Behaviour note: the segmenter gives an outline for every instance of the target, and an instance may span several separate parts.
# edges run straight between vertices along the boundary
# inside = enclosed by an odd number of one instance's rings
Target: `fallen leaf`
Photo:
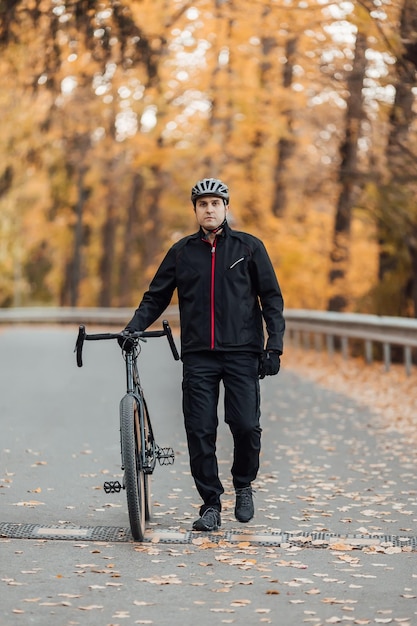
[[[175,574],[171,575],[167,575],[157,576],[149,578],[140,578],[139,581],[142,582],[147,582],[153,584],[160,585],[177,584],[181,584],[182,582],[181,580],[177,578]]]
[[[251,604],[251,601],[247,599],[243,599],[239,600],[233,600],[235,601],[231,602],[231,606],[237,606],[235,607],[244,606]]]
[[[350,545],[342,543],[333,543],[335,544],[331,544],[330,548],[333,550],[340,551],[349,551],[354,550],[354,547]]]

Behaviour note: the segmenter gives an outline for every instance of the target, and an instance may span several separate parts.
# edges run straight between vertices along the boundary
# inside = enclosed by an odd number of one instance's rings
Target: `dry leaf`
[[[134,600],[133,603],[134,605],[139,606],[154,606],[155,604],[155,603],[143,601]]]
[[[341,543],[332,543],[329,547],[333,550],[340,551],[349,551],[354,550],[354,547],[347,544]]]
[[[252,603],[251,602],[251,601],[247,599],[241,599],[239,600],[233,600],[235,601],[231,602],[231,606],[237,606],[235,607],[242,606],[246,606]]]
[[[167,575],[157,576],[149,578],[140,578],[139,581],[143,582],[147,582],[153,584],[160,585],[177,584],[181,584],[182,582],[181,580],[177,578],[175,574],[171,575]]]

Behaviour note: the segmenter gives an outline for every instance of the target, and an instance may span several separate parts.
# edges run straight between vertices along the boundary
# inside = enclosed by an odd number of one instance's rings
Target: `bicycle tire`
[[[130,526],[133,538],[138,541],[143,541],[145,529],[145,497],[144,474],[141,467],[140,450],[141,442],[139,433],[137,432],[138,416],[138,401],[133,395],[127,395],[121,400],[120,409],[120,420],[121,442],[122,458],[124,470],[124,481],[126,492]]]
[[[148,521],[151,519],[152,511],[151,484],[151,473],[144,473],[144,492],[145,514],[145,520]],[[143,419],[145,439],[145,443],[146,447],[152,447],[153,443],[153,439],[152,430],[150,426],[150,420],[148,411],[145,399],[143,397],[142,409],[143,407]]]

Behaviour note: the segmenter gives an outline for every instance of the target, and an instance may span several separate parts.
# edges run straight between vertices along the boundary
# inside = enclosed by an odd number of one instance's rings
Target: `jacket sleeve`
[[[126,327],[133,330],[145,330],[159,318],[170,303],[174,291],[176,287],[176,256],[174,248],[171,248],[166,255],[150,284],[132,318],[129,322]]]
[[[277,351],[281,354],[283,353],[283,340],[285,328],[285,322],[283,314],[284,303],[280,287],[271,261],[264,245],[259,239],[258,244],[253,253],[252,262],[253,260],[257,291],[266,327],[267,335],[266,349]]]

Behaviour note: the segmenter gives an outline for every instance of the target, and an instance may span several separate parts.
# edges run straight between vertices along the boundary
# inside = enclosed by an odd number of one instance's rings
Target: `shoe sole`
[[[235,516],[237,521],[239,521],[241,523],[247,523],[252,520],[254,516],[251,517],[247,519],[240,519],[236,516]]]
[[[203,532],[210,532],[218,530],[221,527],[218,525],[216,525],[212,527],[198,527],[194,525],[192,526],[192,530]]]
[[[250,517],[239,517],[235,510],[235,519],[241,523],[246,523],[252,520],[255,514],[254,510]]]

